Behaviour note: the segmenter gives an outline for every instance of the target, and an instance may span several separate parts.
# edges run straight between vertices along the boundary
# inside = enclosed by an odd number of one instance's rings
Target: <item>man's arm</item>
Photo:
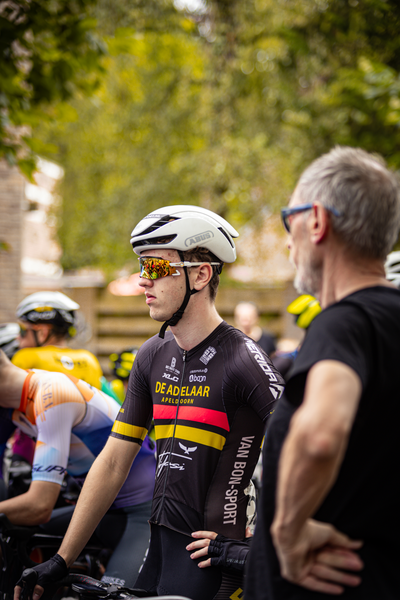
[[[113,502],[124,482],[132,465],[133,461],[140,449],[137,443],[124,441],[110,436],[105,446],[94,462],[87,476],[81,492],[69,526],[59,551],[68,566],[71,566],[91,536],[99,522]]]
[[[33,481],[30,486],[27,492],[18,496],[0,502],[0,513],[4,513],[13,524],[31,526],[45,523],[50,519],[52,511],[56,503],[60,490],[60,485],[56,483],[41,481]]]
[[[359,585],[360,577],[346,573],[342,569],[357,570],[362,568],[361,560],[353,550],[359,548],[362,543],[350,540],[331,526],[310,519],[326,496],[335,481],[343,459],[361,395],[361,382],[357,374],[343,363],[328,360],[317,363],[308,373],[303,403],[293,416],[287,437],[283,446],[279,464],[276,511],[271,532],[280,563],[282,575],[291,581],[307,588],[333,594],[341,593],[344,585]]]
[[[91,536],[99,522],[115,499],[129,472],[133,461],[140,449],[137,443],[124,441],[110,436],[105,446],[94,462],[87,476],[67,531],[58,553],[69,567],[71,566]],[[40,584],[40,575],[32,597],[36,600],[42,596],[43,588]],[[21,586],[16,586],[13,599],[18,600],[21,594]],[[51,564],[46,574],[47,581],[52,581],[52,569]],[[44,569],[49,566],[50,560],[43,564]],[[38,572],[42,566],[43,565],[39,565]]]

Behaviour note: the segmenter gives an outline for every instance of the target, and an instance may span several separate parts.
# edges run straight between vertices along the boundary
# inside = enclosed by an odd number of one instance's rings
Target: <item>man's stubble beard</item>
[[[318,298],[321,287],[321,266],[319,262],[308,256],[304,262],[296,268],[296,275],[294,281],[294,287],[299,294],[308,294]]]

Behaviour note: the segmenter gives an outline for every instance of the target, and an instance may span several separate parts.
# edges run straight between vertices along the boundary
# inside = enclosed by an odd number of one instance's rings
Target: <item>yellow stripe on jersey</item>
[[[175,432],[175,437],[184,440],[212,447],[221,450],[225,444],[226,438],[218,434],[200,429],[192,427],[177,425]],[[155,428],[156,439],[169,438],[174,436],[174,425],[156,425]]]
[[[146,428],[134,426],[133,425],[124,423],[117,420],[114,424],[112,428],[112,432],[123,435],[129,437],[143,440],[146,436],[147,432]]]

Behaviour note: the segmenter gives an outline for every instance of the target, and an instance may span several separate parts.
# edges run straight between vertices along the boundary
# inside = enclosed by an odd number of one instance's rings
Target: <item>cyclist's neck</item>
[[[212,304],[206,315],[198,314],[199,315],[188,314],[184,314],[181,320],[177,325],[170,328],[178,345],[184,350],[188,351],[197,346],[213,332],[223,320],[218,313],[214,305]]]

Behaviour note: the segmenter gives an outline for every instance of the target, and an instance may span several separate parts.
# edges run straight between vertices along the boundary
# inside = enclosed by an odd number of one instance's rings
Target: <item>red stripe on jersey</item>
[[[196,407],[180,406],[178,416],[179,420],[183,420],[202,423],[217,426],[227,431],[230,431],[228,420],[226,413],[210,409]],[[156,404],[153,407],[153,414],[155,419],[175,419],[176,415],[176,406],[167,406]]]
[[[155,404],[153,407],[153,415],[154,419],[175,419],[176,415],[177,406],[171,406]]]
[[[178,418],[186,420],[198,422],[207,424],[217,426],[228,431],[230,430],[227,416],[225,412],[218,411],[214,410],[197,407],[180,406]]]

